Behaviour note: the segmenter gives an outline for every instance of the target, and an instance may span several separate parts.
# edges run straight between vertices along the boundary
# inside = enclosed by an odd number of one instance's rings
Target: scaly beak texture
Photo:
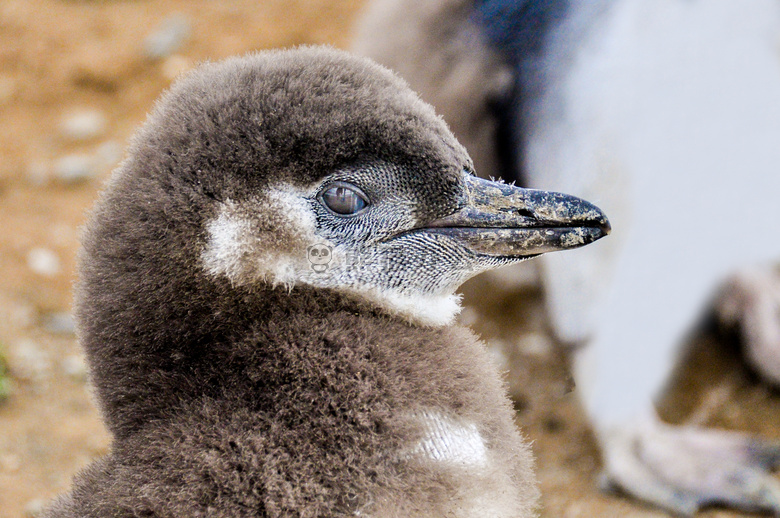
[[[500,257],[525,257],[583,246],[609,234],[611,229],[608,219],[600,209],[585,200],[561,193],[520,188],[512,185],[485,180],[469,175],[466,180],[467,202],[461,210],[427,225],[426,231],[448,235],[476,254]]]

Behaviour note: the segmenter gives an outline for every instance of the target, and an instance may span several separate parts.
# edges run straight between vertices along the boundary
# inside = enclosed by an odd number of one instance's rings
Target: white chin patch
[[[400,293],[390,290],[369,289],[364,291],[360,290],[354,290],[357,294],[379,306],[389,313],[397,316],[411,323],[428,327],[438,327],[452,324],[462,309],[460,302],[462,297],[458,294],[440,295],[432,295]]]

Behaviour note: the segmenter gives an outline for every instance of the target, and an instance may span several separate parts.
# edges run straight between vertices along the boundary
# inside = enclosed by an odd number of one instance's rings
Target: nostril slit
[[[533,211],[530,210],[525,208],[520,208],[516,209],[517,214],[521,216],[533,219],[536,219],[536,216]]]

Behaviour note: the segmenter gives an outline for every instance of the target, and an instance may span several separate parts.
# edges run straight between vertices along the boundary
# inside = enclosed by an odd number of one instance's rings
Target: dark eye
[[[334,185],[326,190],[322,195],[322,201],[327,207],[337,214],[346,215],[356,214],[366,207],[368,203],[364,196],[355,188],[351,188],[344,185]]]

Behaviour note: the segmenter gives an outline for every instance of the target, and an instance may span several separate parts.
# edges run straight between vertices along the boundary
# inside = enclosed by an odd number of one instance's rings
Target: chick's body
[[[394,75],[371,62],[328,49],[306,48],[253,55],[204,66],[172,87],[133,141],[126,162],[116,171],[92,215],[85,235],[77,297],[79,329],[106,424],[114,437],[111,453],[79,474],[70,493],[60,498],[46,514],[48,518],[91,517],[257,516],[278,517],[532,517],[537,495],[529,449],[515,428],[511,406],[483,346],[469,331],[456,326],[422,325],[408,309],[452,301],[451,291],[435,291],[440,274],[403,270],[417,256],[446,265],[446,256],[419,252],[426,243],[451,243],[446,235],[414,233],[422,224],[457,211],[469,158],[440,119]],[[319,273],[305,260],[307,247],[324,240],[340,250],[357,239],[363,248],[388,242],[372,222],[364,233],[360,217],[389,219],[412,245],[403,261],[391,247],[383,269],[371,273],[339,266]],[[339,187],[347,180],[360,182],[372,207],[351,219],[323,208],[320,185],[336,173]],[[356,164],[390,162],[394,167],[372,166],[353,174]],[[402,177],[401,187],[384,192],[380,185]],[[395,219],[382,200],[401,206]]]
[[[482,516],[495,505],[493,516],[520,516],[535,497],[535,485],[522,482],[533,480],[529,451],[512,424],[512,414],[495,371],[478,340],[462,328],[422,329],[376,315],[307,290],[294,289],[290,296],[309,299],[298,312],[287,305],[266,309],[268,318],[245,322],[245,329],[222,344],[212,342],[194,371],[190,395],[168,387],[156,399],[176,391],[176,400],[166,408],[156,405],[157,418],[117,444],[112,454],[83,474],[74,495],[57,516],[369,516],[373,517],[430,516]],[[421,454],[420,443],[441,441],[431,436],[436,418],[442,423],[455,444],[436,458]],[[271,300],[289,296],[282,288],[267,294]],[[243,309],[262,312],[262,306]]]

